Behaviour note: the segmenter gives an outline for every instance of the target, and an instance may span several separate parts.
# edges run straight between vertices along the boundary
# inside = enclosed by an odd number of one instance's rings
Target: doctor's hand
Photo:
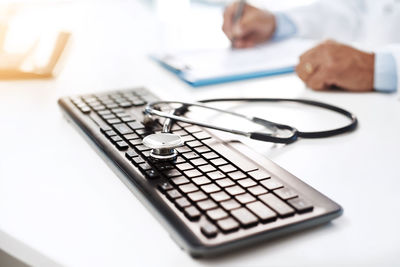
[[[236,2],[227,7],[224,13],[224,20],[222,28],[227,37],[232,41],[233,47],[242,48],[252,47],[271,38],[276,28],[276,23],[274,15],[267,11],[259,9],[247,4],[245,4],[241,18],[235,23],[233,22],[238,6],[238,2]]]
[[[311,49],[300,56],[300,61],[296,68],[296,72],[300,78],[304,81],[307,86],[315,90],[324,90],[332,88],[338,88],[350,91],[356,91],[360,92],[373,90],[374,62],[374,54],[361,51],[346,45],[341,44],[334,41],[328,40]]]

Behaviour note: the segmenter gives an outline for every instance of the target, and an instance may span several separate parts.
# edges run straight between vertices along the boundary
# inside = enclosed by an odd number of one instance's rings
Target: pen
[[[233,24],[236,24],[241,17],[243,13],[244,7],[246,3],[246,1],[244,0],[240,0],[238,4],[238,7],[234,16],[233,20]]]
[[[246,3],[246,1],[244,0],[240,0],[238,4],[238,7],[235,14],[233,18],[233,25],[234,25],[239,21],[243,14],[244,7]],[[232,44],[234,44],[235,40],[235,38],[232,39]]]

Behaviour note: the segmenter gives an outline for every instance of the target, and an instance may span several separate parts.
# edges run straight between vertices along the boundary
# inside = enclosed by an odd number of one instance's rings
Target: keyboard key
[[[201,185],[207,184],[211,183],[211,180],[204,176],[200,176],[202,177],[197,177],[192,179],[192,182],[200,186]]]
[[[184,135],[186,136],[181,136],[182,139],[185,143],[188,142],[195,140],[195,138],[193,136],[189,135]]]
[[[215,201],[219,202],[224,201],[230,199],[230,196],[226,193],[222,191],[216,193],[214,193],[210,195]]]
[[[110,119],[106,120],[108,124],[116,124],[121,123],[121,120],[116,118],[114,119]]]
[[[226,173],[232,172],[237,170],[236,167],[232,166],[234,165],[228,164],[227,165],[223,165],[218,167],[220,170]]]
[[[117,133],[113,130],[108,130],[106,131],[105,132],[106,136],[111,137],[117,135]]]
[[[102,125],[100,128],[100,129],[102,133],[106,133],[106,131],[109,131],[113,129],[109,126],[107,125]]]
[[[201,231],[206,237],[211,238],[215,237],[218,233],[218,228],[214,225],[208,222],[205,222],[204,224],[203,222],[200,228]]]
[[[187,195],[189,199],[190,199],[195,202],[200,201],[208,198],[207,197],[202,191],[198,191],[196,192],[190,193]]]
[[[207,152],[209,153],[204,153],[203,156],[204,157],[209,160],[220,157],[214,152]]]
[[[194,206],[190,206],[185,208],[184,209],[184,213],[187,218],[192,221],[195,221],[199,219],[201,215],[200,211],[195,207]]]
[[[196,158],[198,159],[194,159],[190,161],[194,166],[198,166],[202,165],[207,164],[207,160],[206,162],[203,158]]]
[[[111,104],[107,104],[106,107],[110,109],[116,108],[119,106],[117,104],[113,103]]]
[[[112,136],[111,139],[112,142],[115,143],[120,141],[124,141],[123,140],[120,136]]]
[[[183,130],[175,130],[173,129],[175,125],[174,125],[172,129],[172,133],[176,134],[180,136],[185,136],[189,134]]]
[[[116,143],[116,147],[120,150],[125,150],[129,148],[128,144],[124,141],[120,141]]]
[[[170,179],[170,182],[175,185],[180,185],[184,184],[189,183],[189,181],[186,177],[182,176],[177,176],[179,177],[174,177]]]
[[[287,187],[283,187],[285,188],[281,188],[274,191],[274,193],[280,197],[281,199],[286,200],[297,197],[297,193],[293,190]]]
[[[265,171],[263,170],[257,170],[255,171],[249,172],[248,175],[249,175],[256,180],[261,180],[266,179],[271,177],[271,175]]]
[[[143,138],[148,135],[153,134],[154,132],[153,130],[145,129],[138,129],[137,128],[136,133],[139,135]]]
[[[132,129],[130,129],[125,123],[122,123],[118,124],[114,124],[113,126],[117,132],[118,132],[122,135],[126,134],[130,134],[133,133]]]
[[[198,187],[195,185],[191,183],[187,183],[189,184],[180,185],[179,188],[182,192],[186,194],[187,193],[193,192],[198,190]]]
[[[170,190],[166,191],[166,196],[171,200],[178,198],[182,196],[180,192],[175,189]]]
[[[239,171],[235,171],[237,172],[228,173],[228,176],[235,180],[237,180],[241,179],[246,178],[246,176],[243,172]]]
[[[217,192],[221,190],[217,185],[213,184],[209,184],[201,186],[201,188],[204,192],[210,194],[208,193],[212,193]]]
[[[132,106],[132,103],[127,101],[128,102],[123,102],[119,104],[120,106],[124,108],[128,108]]]
[[[125,154],[125,156],[129,159],[133,158],[134,157],[138,156],[137,152],[132,149],[129,149]]]
[[[124,135],[124,139],[125,138],[129,140],[138,139],[140,138],[137,134],[133,133],[129,134]]]
[[[135,157],[133,157],[132,160],[135,164],[140,164],[145,162],[143,158],[139,156]]]
[[[268,189],[271,190],[277,189],[283,187],[283,186],[276,178],[272,177],[271,178],[264,180],[260,181],[260,185],[261,184]]]
[[[112,119],[116,118],[116,116],[112,114],[108,114],[104,115],[101,115],[101,117],[105,120]]]
[[[196,169],[191,169],[193,170],[188,170],[183,172],[187,177],[191,178],[199,176],[203,175],[202,174],[202,173]]]
[[[234,182],[229,178],[226,178],[222,179],[216,180],[216,182],[219,186],[224,187],[226,187],[234,185]]]
[[[238,195],[243,193],[246,191],[243,188],[237,185],[233,186],[225,188],[225,189],[230,195],[235,196],[233,195]]]
[[[205,146],[201,146],[199,147],[195,147],[194,149],[197,153],[201,154],[211,151],[210,148],[209,148]]]
[[[174,164],[178,164],[181,163],[186,162],[185,159],[184,159],[180,156],[178,156],[174,162],[176,163]]]
[[[243,193],[245,194],[236,195],[235,197],[240,203],[244,204],[255,201],[256,200],[255,197],[254,197],[248,193]]]
[[[124,122],[131,122],[136,120],[131,116],[127,116],[120,119]]]
[[[105,115],[111,114],[111,111],[109,110],[102,110],[104,111],[100,111],[98,112],[100,116]]]
[[[189,169],[193,169],[194,167],[189,163],[181,163],[183,164],[178,164],[177,163],[176,168],[182,171],[189,170]]]
[[[235,165],[245,172],[248,172],[253,171],[258,169],[257,165],[256,165],[251,161],[240,154],[229,148],[223,144],[221,143],[215,143],[212,147],[213,149],[224,157],[227,158]]]
[[[215,171],[216,169],[215,167],[209,164],[201,166],[198,167],[201,171],[205,173]]]
[[[153,163],[158,170],[163,171],[161,172],[167,171],[174,168],[174,166],[172,162],[166,161],[157,161],[153,162]]]
[[[143,100],[137,99],[139,100],[132,101],[132,104],[135,106],[142,106],[146,104],[147,104],[147,102]]]
[[[200,140],[207,139],[211,138],[211,136],[207,133],[203,131],[202,132],[194,133],[193,132],[193,137],[194,135],[196,139]]]
[[[209,199],[205,199],[207,200],[200,201],[196,203],[199,208],[204,211],[216,208],[217,206],[217,204],[213,201]]]
[[[232,210],[230,211],[233,217],[235,217],[243,227],[249,227],[257,225],[258,221],[257,217],[248,210],[249,209],[244,208],[240,208],[238,209]]]
[[[151,150],[146,150],[148,151],[142,151],[142,153],[145,158],[149,158],[150,156]]]
[[[224,210],[220,208],[215,208],[217,209],[208,210],[206,213],[209,218],[214,221],[222,219],[227,217],[229,215]]]
[[[278,213],[280,217],[285,217],[290,216],[294,214],[294,209],[273,194],[272,193],[268,193],[263,195],[258,196],[258,198],[268,206]]]
[[[196,141],[191,141],[186,143],[187,146],[192,148],[199,147],[203,145],[200,141],[194,140]]]
[[[137,121],[132,121],[134,122],[129,122],[128,124],[130,128],[134,130],[143,129],[145,128],[143,124]]]
[[[238,230],[239,226],[239,223],[232,218],[228,218],[224,219],[217,221],[217,224],[222,231],[227,233],[230,232],[237,230]]]
[[[226,201],[220,202],[221,205],[224,209],[229,211],[230,210],[238,208],[241,206],[236,200],[232,199]]]
[[[166,169],[168,170],[164,170],[163,173],[166,176],[170,178],[178,176],[179,176],[183,175],[176,169]]]
[[[156,170],[152,169],[148,169],[150,170],[145,171],[145,174],[147,178],[151,179],[155,179],[160,178],[159,174]]]
[[[180,122],[176,122],[176,124],[177,124],[181,127],[183,128],[191,126],[191,124],[184,122],[178,121]]]
[[[257,202],[250,203],[245,206],[258,217],[262,222],[266,222],[275,220],[277,216],[277,214],[272,210],[261,202],[259,201],[255,201]]]
[[[256,185],[256,182],[254,181],[250,178],[245,178],[247,179],[242,179],[237,181],[241,186],[246,188],[249,187]]]
[[[101,111],[106,109],[107,108],[103,105],[99,105],[95,106],[92,106],[92,108],[96,111]]]
[[[295,208],[298,213],[303,213],[308,212],[313,210],[313,207],[311,203],[301,198],[299,198],[289,199],[288,203]]]
[[[147,163],[145,162],[138,165],[138,167],[143,171],[147,171],[152,169],[152,167]]]
[[[164,182],[158,186],[159,190],[163,193],[164,193],[169,190],[173,189],[172,185],[167,182]]]
[[[196,125],[191,125],[193,126],[185,127],[185,130],[190,133],[195,133],[200,132],[202,131],[200,127]]]
[[[85,114],[89,114],[91,111],[91,109],[87,106],[83,106],[79,107],[80,111]]]
[[[248,191],[254,195],[259,195],[264,194],[268,192],[265,188],[259,185],[255,186],[247,188]]]
[[[197,158],[201,157],[195,152],[185,152],[187,153],[183,153],[182,156],[188,160],[196,158]]]
[[[128,140],[129,144],[131,144],[133,146],[141,145],[142,144],[142,140],[140,139],[135,139],[133,140]]]
[[[177,151],[180,153],[192,152],[191,151],[191,149],[189,147],[185,146],[180,146],[182,147],[177,147],[176,150]]]
[[[213,171],[215,172],[210,172],[205,174],[210,178],[214,180],[219,179],[226,177],[222,172],[218,171]]]
[[[210,161],[210,162],[216,166],[218,166],[222,165],[227,164],[227,161],[222,158],[217,158]]]
[[[135,146],[135,148],[142,152],[144,151],[151,150],[150,148],[144,145],[139,145]]]
[[[113,108],[111,111],[116,114],[117,113],[124,112],[124,109],[120,108]]]

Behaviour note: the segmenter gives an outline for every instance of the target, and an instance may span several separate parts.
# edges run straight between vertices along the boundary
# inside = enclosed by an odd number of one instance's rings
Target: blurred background
[[[72,42],[74,54],[86,68],[90,69],[90,64],[102,62],[110,67],[119,67],[126,60],[131,60],[133,55],[146,55],[156,51],[160,52],[187,49],[227,47],[229,43],[221,30],[223,8],[232,1],[212,0],[133,0],[91,1],[40,0],[10,1],[0,1],[0,69],[11,65],[27,69],[43,66],[47,63],[56,45],[57,35],[61,32],[71,33],[72,38],[68,42],[70,47]],[[308,4],[314,0],[287,0],[281,1],[263,0],[248,1],[253,5],[266,7],[271,10],[279,10],[301,5]],[[121,59],[122,51],[125,56]],[[119,51],[115,53],[116,46]]]

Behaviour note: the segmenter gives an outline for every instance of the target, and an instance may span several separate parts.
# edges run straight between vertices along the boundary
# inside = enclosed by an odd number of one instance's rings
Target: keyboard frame
[[[184,250],[194,257],[213,256],[228,252],[273,238],[302,230],[328,222],[340,216],[343,212],[342,207],[273,162],[238,141],[225,142],[204,128],[201,129],[208,133],[215,139],[252,161],[262,169],[265,169],[276,177],[285,185],[294,188],[301,195],[314,204],[314,211],[294,216],[266,224],[260,224],[252,228],[242,229],[230,234],[219,234],[214,238],[207,238],[200,232],[199,223],[190,221],[157,188],[158,182],[146,178],[125,156],[125,151],[118,151],[100,130],[98,123],[102,123],[96,117],[92,118],[80,111],[70,100],[73,96],[59,98],[58,103],[66,118],[84,137],[88,142],[129,189],[150,211],[166,229],[174,241]],[[111,94],[115,92],[121,92],[125,90],[111,90],[92,94]],[[147,89],[154,97],[159,98],[151,91]],[[133,90],[138,88],[128,89]]]

